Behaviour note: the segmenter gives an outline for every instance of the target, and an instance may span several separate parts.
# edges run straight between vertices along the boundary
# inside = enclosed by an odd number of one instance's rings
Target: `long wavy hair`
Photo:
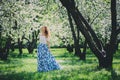
[[[49,31],[48,27],[44,26],[42,27],[42,31],[44,27],[44,31],[43,32],[44,34],[47,38],[50,37],[50,29]]]

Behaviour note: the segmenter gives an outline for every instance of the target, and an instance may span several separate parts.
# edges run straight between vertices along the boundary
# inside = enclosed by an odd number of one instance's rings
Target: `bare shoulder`
[[[42,36],[41,32],[40,34],[39,32],[39,36]]]
[[[45,39],[47,39],[48,42],[50,39],[49,37]]]
[[[40,32],[39,35],[40,37],[43,36]]]

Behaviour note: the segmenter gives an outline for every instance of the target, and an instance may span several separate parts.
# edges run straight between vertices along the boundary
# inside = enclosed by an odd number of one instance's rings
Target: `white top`
[[[49,41],[49,39],[42,35],[40,35],[39,39],[40,37],[40,43],[47,44],[47,41]]]

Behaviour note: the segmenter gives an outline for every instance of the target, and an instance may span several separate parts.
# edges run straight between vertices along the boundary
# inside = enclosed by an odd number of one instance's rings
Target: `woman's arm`
[[[50,43],[49,38],[47,38],[47,43],[49,49],[50,47]]]
[[[47,41],[48,48],[50,48],[50,43],[51,42]]]

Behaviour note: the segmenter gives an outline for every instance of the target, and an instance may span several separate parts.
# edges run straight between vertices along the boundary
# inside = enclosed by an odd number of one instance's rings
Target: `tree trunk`
[[[1,49],[0,52],[0,56],[1,60],[7,60],[6,52],[6,48],[4,47],[5,48],[0,48]]]
[[[33,34],[29,35],[29,39],[28,39],[24,36],[23,35],[23,39],[26,39],[28,41],[27,44],[27,49],[30,55],[31,54],[32,54],[34,50],[34,49],[37,45],[37,37],[39,33],[39,29],[38,31],[35,31],[31,33]],[[32,37],[32,40],[30,42],[30,37]]]
[[[80,57],[81,52],[80,47],[78,44],[76,45],[75,46],[75,54],[76,56]]]
[[[80,58],[82,60],[86,60],[86,53],[87,45],[87,41],[85,40],[83,48],[83,52],[81,53]]]
[[[1,48],[0,52],[1,51],[0,55],[1,54],[0,56],[2,60],[7,60],[9,54],[9,50],[11,45],[11,37],[8,37],[5,44],[5,47]]]
[[[22,43],[24,42],[19,39],[21,38],[18,38],[18,43],[19,55],[17,56],[21,56],[23,52],[22,49]]]
[[[67,51],[71,52],[69,53],[73,52],[73,46],[69,44],[67,46]]]
[[[28,42],[28,46],[27,47],[29,54],[32,54],[33,52],[35,43],[32,41],[33,42]]]
[[[119,50],[119,46],[120,40],[117,41],[116,50]]]
[[[106,53],[106,57],[104,57],[98,58],[99,62],[99,67],[104,68],[111,68],[112,70],[112,67],[113,55],[111,55],[110,44],[106,44],[104,50],[105,48]]]
[[[77,36],[76,47],[77,51],[76,49],[77,53],[75,54],[78,55],[80,58],[81,56],[81,52],[79,38],[80,40],[80,32],[78,26],[77,27]],[[78,51],[79,51],[79,52],[78,53]]]
[[[77,31],[78,35],[78,39],[76,36],[76,33],[75,32],[72,20],[71,15],[69,12],[70,11],[67,11],[68,15],[68,17],[71,29],[72,34],[74,41],[75,53],[75,55],[80,57],[81,51],[80,52],[79,41],[79,31]]]
[[[99,61],[99,67],[102,68],[107,68],[112,69],[112,57],[110,57],[106,56],[108,57],[98,59]]]
[[[16,50],[15,49],[14,45],[16,44],[14,43],[12,43],[10,48],[11,48],[12,51]]]
[[[106,45],[105,49],[106,53],[106,57],[102,59],[99,59],[99,66],[102,67],[108,68],[112,68],[113,55],[116,51],[117,39],[116,29],[117,31],[116,23],[117,23],[116,19],[117,21],[116,16],[116,0],[111,0],[111,19],[112,29],[111,31],[110,42]]]

